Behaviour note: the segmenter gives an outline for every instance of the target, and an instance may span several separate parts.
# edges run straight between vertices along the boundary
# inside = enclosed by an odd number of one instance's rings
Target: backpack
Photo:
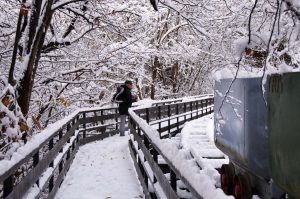
[[[121,94],[124,92],[124,88],[123,87],[119,87],[118,86],[117,91],[113,96],[112,101],[114,103],[122,103],[123,102],[121,98]]]

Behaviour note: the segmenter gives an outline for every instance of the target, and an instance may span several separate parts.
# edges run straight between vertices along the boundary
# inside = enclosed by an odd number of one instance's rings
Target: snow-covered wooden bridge
[[[0,162],[0,185],[1,193],[0,198],[119,198],[167,198],[171,199],[182,198],[204,198],[208,199],[229,198],[219,189],[218,168],[227,161],[222,153],[215,148],[211,136],[207,132],[205,122],[199,124],[194,122],[190,124],[182,131],[183,125],[190,120],[199,119],[205,121],[213,111],[213,96],[208,95],[163,101],[135,107],[130,112],[129,124],[130,134],[125,137],[112,136],[118,133],[118,119],[117,108],[105,108],[81,109],[46,129],[43,133],[36,135],[32,140],[13,155],[11,160],[4,160]],[[139,185],[135,173],[136,173],[142,188]],[[132,164],[136,168],[134,173]]]

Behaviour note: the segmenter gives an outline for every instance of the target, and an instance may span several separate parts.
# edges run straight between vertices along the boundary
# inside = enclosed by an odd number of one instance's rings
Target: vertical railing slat
[[[84,119],[83,128],[83,138],[86,138],[86,124],[85,119],[86,121],[86,114],[87,113],[83,112],[83,121]]]
[[[10,176],[4,180],[3,185],[3,197],[6,198],[13,190],[13,184],[14,184],[13,180],[13,176],[12,175]]]

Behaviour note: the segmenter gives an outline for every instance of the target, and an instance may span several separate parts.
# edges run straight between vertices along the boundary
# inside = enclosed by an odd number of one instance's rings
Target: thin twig
[[[251,40],[251,26],[252,16],[257,5],[258,1],[259,0],[255,0],[254,6],[252,8],[250,13],[248,27],[249,33],[249,37],[248,44],[250,44]]]
[[[279,1],[281,0],[277,0],[277,7],[275,16],[274,21],[272,27],[271,33],[268,41],[267,48],[266,52],[267,56],[265,60],[265,62],[263,70],[263,75],[261,79],[261,87],[262,91],[263,91],[263,83],[266,73],[268,58],[270,53],[270,49],[271,43],[275,28],[277,20],[279,13],[280,8],[280,4]],[[267,102],[263,92],[262,92],[262,96],[265,102],[266,105],[267,103]]]
[[[237,64],[237,70],[233,79],[231,82],[229,87],[225,94],[225,95],[221,103],[221,105],[219,109],[220,110],[218,110],[222,117],[221,110],[222,106],[223,108],[224,103],[226,100],[233,85],[237,78],[239,70],[240,70],[240,64],[243,58],[243,54],[242,56],[243,52],[240,56],[239,60]]]

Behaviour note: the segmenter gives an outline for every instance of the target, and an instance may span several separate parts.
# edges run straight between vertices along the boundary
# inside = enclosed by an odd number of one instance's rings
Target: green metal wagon
[[[270,76],[269,81],[268,110],[269,154],[269,164],[271,177],[282,189],[288,193],[289,198],[300,199],[300,73],[287,73],[280,75],[274,75]]]

